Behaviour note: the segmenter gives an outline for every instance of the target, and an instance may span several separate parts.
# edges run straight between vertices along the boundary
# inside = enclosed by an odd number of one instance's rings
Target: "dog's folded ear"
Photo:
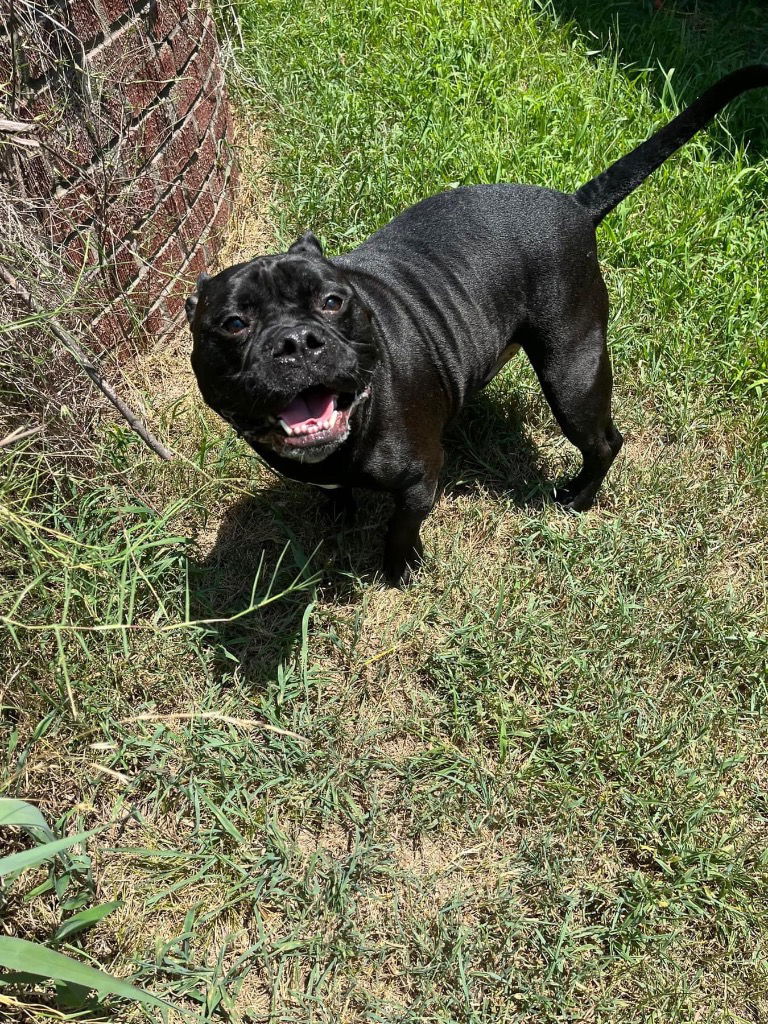
[[[317,238],[310,230],[301,235],[288,249],[288,254],[298,254],[305,253],[309,255],[323,255],[323,250],[321,244]]]
[[[204,272],[198,276],[196,284],[196,291],[185,300],[185,312],[188,322],[191,327],[201,290],[206,281],[210,280],[210,275]]]

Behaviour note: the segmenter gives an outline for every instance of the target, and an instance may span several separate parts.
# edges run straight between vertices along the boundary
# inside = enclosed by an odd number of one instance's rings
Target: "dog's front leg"
[[[351,489],[344,487],[340,487],[327,490],[326,510],[330,519],[344,526],[350,526],[354,521],[357,509],[356,503]]]
[[[405,490],[397,493],[395,497],[395,510],[389,524],[385,543],[384,564],[384,573],[391,586],[403,586],[409,582],[412,574],[420,565],[423,555],[423,547],[420,537],[420,527],[434,505],[437,483],[437,473],[424,477],[417,483]]]

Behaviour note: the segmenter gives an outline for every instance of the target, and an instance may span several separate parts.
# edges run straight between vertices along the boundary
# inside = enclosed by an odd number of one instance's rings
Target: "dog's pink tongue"
[[[297,396],[279,415],[279,418],[284,421],[287,426],[294,428],[298,425],[308,425],[326,420],[333,413],[335,398],[335,394],[328,392],[323,392]]]

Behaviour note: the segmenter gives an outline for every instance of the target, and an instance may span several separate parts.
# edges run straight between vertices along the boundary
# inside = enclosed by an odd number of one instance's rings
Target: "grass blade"
[[[123,900],[116,900],[85,909],[73,915],[63,922],[54,935],[52,941],[58,943],[69,937],[102,920],[111,913],[123,905]]]
[[[93,835],[96,830],[91,830],[50,842],[0,858],[0,876],[34,867],[54,858],[61,852]]]
[[[41,813],[37,808],[25,801],[11,798],[0,798],[0,827],[7,826],[14,826],[24,828],[33,833],[41,836],[47,840],[54,841],[55,837]]]
[[[162,1008],[173,1008],[170,1004],[137,987],[65,955],[30,941],[12,937],[0,936],[0,966],[6,970],[17,971],[95,991],[100,996],[113,995],[150,1004]]]

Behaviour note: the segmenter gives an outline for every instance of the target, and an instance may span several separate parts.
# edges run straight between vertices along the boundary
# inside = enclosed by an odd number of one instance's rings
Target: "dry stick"
[[[104,378],[98,368],[68,333],[52,317],[46,320],[52,333],[73,357],[75,361],[88,375],[99,389],[144,442],[152,450],[162,459],[168,461],[173,459],[173,453],[154,437],[138,417],[117,394],[112,387]],[[34,314],[45,315],[33,296],[4,267],[0,266],[0,278],[12,288]]]
[[[218,721],[246,729],[257,729],[308,742],[307,738],[292,731],[263,722],[251,719],[245,719],[216,712],[160,713],[143,713],[118,720],[120,724],[130,724],[141,722],[193,721],[198,719]]]

